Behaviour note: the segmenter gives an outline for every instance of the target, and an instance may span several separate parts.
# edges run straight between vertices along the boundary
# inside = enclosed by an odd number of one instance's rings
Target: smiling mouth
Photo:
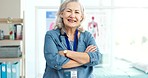
[[[68,21],[72,23],[77,22],[76,20],[68,19]]]

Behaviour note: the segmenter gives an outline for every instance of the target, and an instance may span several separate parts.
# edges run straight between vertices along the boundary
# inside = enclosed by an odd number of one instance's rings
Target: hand
[[[86,52],[95,52],[97,48],[96,46],[92,45],[91,45],[87,47],[85,51]]]
[[[86,31],[85,30],[83,27],[79,27],[78,30],[80,30],[82,32]]]
[[[59,54],[63,56],[65,56],[64,53],[64,51],[59,51]]]

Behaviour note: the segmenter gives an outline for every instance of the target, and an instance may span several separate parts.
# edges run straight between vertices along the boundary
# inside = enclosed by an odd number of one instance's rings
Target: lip
[[[72,19],[67,19],[68,21],[72,23],[77,22],[76,20]]]

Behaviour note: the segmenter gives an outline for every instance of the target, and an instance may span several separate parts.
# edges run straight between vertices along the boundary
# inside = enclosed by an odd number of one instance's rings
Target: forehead
[[[81,10],[81,7],[79,3],[77,2],[71,2],[67,4],[66,9],[79,10]]]

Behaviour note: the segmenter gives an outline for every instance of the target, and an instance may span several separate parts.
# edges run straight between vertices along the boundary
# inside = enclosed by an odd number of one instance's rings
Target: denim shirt
[[[61,30],[59,29],[54,29],[56,30],[51,30],[46,32],[44,46],[44,55],[46,62],[46,66],[45,71],[43,77],[44,78],[64,78],[64,70],[68,70],[64,68],[61,67],[65,64],[70,61],[70,59],[59,54],[59,53],[57,52],[62,51],[67,49],[65,38],[65,36],[60,34],[61,32]],[[93,78],[92,76],[93,66],[98,64],[100,59],[100,53],[98,47],[96,52],[88,52],[88,54],[90,58],[90,62],[81,66],[72,68],[68,68],[71,69],[77,69],[77,78]],[[86,31],[85,32],[81,32],[80,35],[79,39],[78,40],[77,52],[84,52],[87,47],[87,46],[92,45],[96,45],[96,43],[93,37],[90,32]]]

